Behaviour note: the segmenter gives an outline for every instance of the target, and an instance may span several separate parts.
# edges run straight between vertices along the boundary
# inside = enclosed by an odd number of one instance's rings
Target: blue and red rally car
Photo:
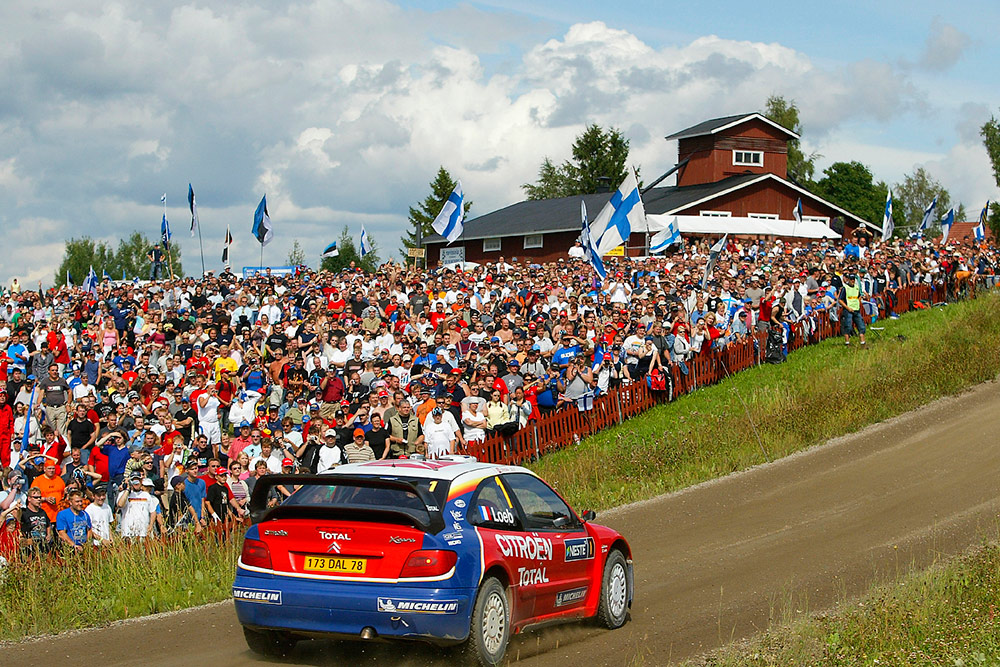
[[[447,460],[387,460],[343,466],[325,475],[268,475],[257,481],[251,502],[252,527],[247,531],[232,590],[238,617],[251,650],[269,656],[285,656],[299,639],[312,638],[417,640],[443,645],[464,644],[464,652],[473,664],[496,665],[503,659],[510,636],[538,624],[595,617],[610,629],[625,624],[633,595],[632,561],[628,542],[614,530],[592,523],[593,512],[578,516],[556,492],[526,468],[478,463],[469,457],[451,457]]]

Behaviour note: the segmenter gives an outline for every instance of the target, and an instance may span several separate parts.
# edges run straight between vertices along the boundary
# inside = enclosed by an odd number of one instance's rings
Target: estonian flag
[[[267,208],[266,197],[266,193],[262,198],[255,212],[253,222],[252,232],[262,246],[266,246],[273,238],[272,228]]]
[[[228,265],[229,261],[229,248],[233,241],[233,239],[230,232],[229,225],[227,225],[226,235],[222,257],[222,261],[224,265]]]
[[[195,235],[195,231],[199,224],[199,221],[195,196],[192,185],[189,182],[189,191],[188,196],[189,206],[191,214],[190,233],[192,237]]]
[[[337,242],[334,241],[326,247],[321,255],[322,258],[334,257],[339,255],[339,250],[337,246]]]
[[[171,236],[171,232],[169,227],[169,223],[166,218],[164,213],[162,218],[161,225],[161,241],[163,245],[165,250],[169,250]]]
[[[717,258],[725,247],[728,234],[726,234],[715,244],[711,247],[709,260],[706,265],[701,284],[701,288],[704,289],[707,284],[709,278],[714,270]]]
[[[363,259],[367,254],[371,253],[373,249],[370,238],[368,235],[362,222],[362,228],[360,240],[360,254]]]

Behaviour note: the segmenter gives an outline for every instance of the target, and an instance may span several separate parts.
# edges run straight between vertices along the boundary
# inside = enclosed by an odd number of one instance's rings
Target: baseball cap
[[[286,458],[282,460],[282,467],[292,467],[295,465],[294,464],[293,460],[289,458]]]
[[[360,428],[356,428],[353,433],[353,437],[357,437],[359,436],[364,437],[365,433],[363,429]]]
[[[328,437],[332,436],[336,437],[337,433],[335,429],[329,428],[331,429],[327,429],[324,433],[324,437]]]
[[[443,414],[443,412],[441,408],[436,406],[432,410],[432,414],[435,415],[439,415]]]
[[[152,480],[148,478],[144,478],[142,481],[142,485],[144,486],[153,487],[154,485],[153,481]]]

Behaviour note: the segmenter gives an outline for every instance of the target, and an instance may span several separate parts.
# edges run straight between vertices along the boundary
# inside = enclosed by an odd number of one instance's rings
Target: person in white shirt
[[[152,481],[133,474],[129,481],[129,488],[123,489],[120,493],[116,503],[121,512],[120,531],[123,537],[130,538],[144,538],[150,533],[155,521],[157,502],[150,492],[153,488]]]
[[[427,457],[432,460],[446,455],[455,453],[456,444],[458,440],[458,428],[453,419],[445,420],[443,410],[439,407],[435,407],[431,412],[430,417],[425,420],[423,427]]]
[[[97,394],[94,385],[90,384],[87,374],[82,373],[80,377],[80,383],[75,386],[72,390],[72,396],[74,401],[78,401],[84,397],[90,395],[96,398]]]
[[[218,417],[218,409],[221,403],[217,396],[217,389],[214,384],[197,397],[197,408],[199,431],[207,437],[209,444],[219,444],[221,440],[221,429]]]
[[[337,431],[331,428],[326,430],[324,434],[324,445],[319,449],[317,465],[317,474],[334,468],[341,464],[343,460],[343,454],[341,449],[337,444]]]
[[[94,501],[83,510],[90,516],[91,520],[94,545],[112,542],[111,528],[114,521],[114,514],[111,508],[107,503],[107,490],[102,485],[94,489]]]

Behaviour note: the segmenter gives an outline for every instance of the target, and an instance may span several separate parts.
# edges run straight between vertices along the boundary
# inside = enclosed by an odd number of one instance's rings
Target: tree
[[[1000,188],[1000,123],[994,116],[981,127],[981,135],[991,163],[996,183]],[[991,207],[991,212],[987,223],[996,235],[1000,238],[1000,209],[995,202]]]
[[[456,182],[444,167],[440,166],[434,180],[430,183],[431,193],[415,207],[410,206],[408,220],[411,226],[401,238],[404,247],[401,253],[405,260],[407,256],[407,250],[417,246],[417,229],[421,230],[420,238],[425,239],[436,232],[430,226],[456,187]],[[464,200],[464,211],[467,216],[472,205],[472,201]]]
[[[547,156],[539,169],[538,183],[521,185],[528,198],[534,200],[597,193],[605,186],[616,187],[626,178],[629,149],[629,142],[618,128],[605,129],[598,125],[594,124],[586,127],[583,133],[576,138],[572,147],[572,159],[557,167]]]
[[[288,266],[301,266],[306,264],[306,255],[304,250],[301,246],[299,240],[295,239],[292,247],[287,256],[287,260],[286,262]]]
[[[336,256],[323,258],[319,270],[338,273],[346,268],[357,267],[368,273],[374,273],[377,269],[380,262],[377,252],[377,244],[372,240],[372,250],[362,260],[347,226],[346,224],[337,243],[338,252]]]
[[[895,185],[893,189],[893,211],[894,221],[897,228],[910,228],[913,232],[921,224],[925,208],[930,205],[934,198],[938,198],[936,214],[933,223],[933,227],[937,227],[940,220],[951,206],[950,193],[922,167],[918,167],[913,174],[905,176],[903,182]]]
[[[117,250],[113,251],[108,243],[85,237],[66,241],[63,259],[55,276],[55,286],[65,285],[68,269],[73,285],[81,286],[92,266],[99,279],[105,271],[113,280],[120,280],[124,274],[126,279],[149,277],[150,264],[147,255],[154,242],[136,230],[126,239],[120,239]],[[180,248],[177,244],[172,244],[170,250],[171,261],[175,276],[183,276]]]
[[[800,140],[790,140],[788,144],[788,158],[787,173],[790,179],[805,187],[809,187],[812,183],[815,170],[815,160],[819,156],[816,152],[806,157],[801,149]],[[802,130],[799,118],[799,111],[794,101],[787,101],[781,96],[772,95],[767,100],[763,114],[767,118],[792,131],[801,136]]]
[[[881,228],[888,187],[884,182],[875,183],[871,171],[859,161],[835,162],[823,172],[824,176],[815,183],[814,190],[821,196],[838,206],[876,225]]]

